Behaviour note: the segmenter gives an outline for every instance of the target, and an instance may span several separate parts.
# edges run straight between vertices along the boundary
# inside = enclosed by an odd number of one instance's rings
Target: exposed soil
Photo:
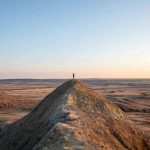
[[[121,150],[128,149],[135,150],[145,150],[150,149],[149,142],[150,138],[146,131],[139,126],[130,121],[127,115],[120,109],[110,101],[106,98],[94,91],[86,85],[81,82],[77,80],[71,80],[59,87],[49,95],[45,97],[43,101],[36,107],[26,116],[22,119],[8,126],[4,127],[0,133],[0,145],[3,150],[25,150],[29,149],[38,150],[42,150],[49,149],[53,150],[66,149],[78,149],[95,150],[95,149],[102,150],[100,149],[114,150],[118,149]],[[10,106],[5,108],[11,108]],[[17,104],[14,106],[17,107]]]
[[[114,103],[118,105],[124,112],[125,110],[126,115],[133,121],[149,132],[150,132],[150,80],[135,80],[131,79],[133,80],[84,80],[84,83],[85,82],[91,86],[95,91],[105,96]],[[42,99],[64,81],[65,80],[1,80],[0,83],[0,127],[2,127],[15,121],[21,118],[32,110]]]

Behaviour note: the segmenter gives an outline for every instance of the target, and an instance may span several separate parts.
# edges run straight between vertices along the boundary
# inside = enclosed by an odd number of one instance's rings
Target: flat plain
[[[83,79],[83,81],[91,86],[95,91],[100,93],[106,97],[114,103],[124,111],[130,119],[146,131],[150,133],[150,79]],[[2,128],[7,125],[14,122],[29,113],[45,96],[53,91],[57,87],[61,84],[67,80],[50,80],[28,79],[12,79],[10,80],[0,80],[0,127]]]

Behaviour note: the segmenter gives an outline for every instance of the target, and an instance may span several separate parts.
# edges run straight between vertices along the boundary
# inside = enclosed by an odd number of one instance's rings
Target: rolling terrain
[[[106,97],[122,109],[129,118],[138,125],[148,132],[150,132],[150,79],[145,80],[129,79],[124,80],[120,79],[106,79],[108,80],[100,79],[92,79],[87,80],[82,80],[88,84],[96,91]],[[0,80],[0,127],[4,127],[4,126],[13,122],[21,118],[30,112],[45,96],[51,92],[58,86],[66,80],[35,80],[31,79],[29,80]]]
[[[88,150],[111,150],[116,149],[123,150],[127,149],[134,150],[146,150],[150,148],[150,142],[149,144],[150,136],[141,127],[133,123],[121,109],[114,104],[109,100],[79,80],[69,80],[57,88],[52,92],[45,97],[37,106],[33,108],[31,112],[21,119],[3,128],[0,133],[0,141],[1,149],[6,150],[26,150],[30,149],[35,150],[61,150],[75,150],[79,149]]]

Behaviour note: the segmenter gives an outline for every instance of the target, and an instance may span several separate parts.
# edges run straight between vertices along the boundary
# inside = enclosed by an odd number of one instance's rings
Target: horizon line
[[[0,80],[69,80],[74,79],[72,78],[0,78]],[[84,79],[88,79],[86,80],[91,79],[91,80],[102,79],[115,79],[113,80],[118,79],[148,79],[149,81],[150,78],[136,77],[109,77],[111,78],[107,77],[95,78],[90,77],[92,78],[88,77],[90,78],[84,77],[86,78],[80,77],[82,78],[75,78],[75,79],[79,80],[82,79],[80,80]]]

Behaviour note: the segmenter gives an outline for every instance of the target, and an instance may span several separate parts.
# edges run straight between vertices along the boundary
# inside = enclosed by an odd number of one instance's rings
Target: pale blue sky
[[[69,78],[72,72],[76,72],[79,77],[93,77],[100,78],[125,77],[150,78],[150,0],[94,0],[54,0],[56,1],[48,0],[0,0],[0,78]]]

